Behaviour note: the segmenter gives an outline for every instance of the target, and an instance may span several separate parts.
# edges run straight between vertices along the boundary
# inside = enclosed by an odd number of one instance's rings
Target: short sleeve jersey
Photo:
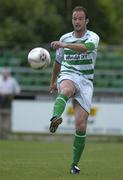
[[[60,41],[66,43],[81,43],[85,45],[87,49],[88,50],[84,53],[82,53],[66,48],[59,48],[56,52],[56,61],[61,64],[61,74],[72,73],[76,73],[80,75],[82,75],[89,79],[93,79],[94,73],[94,68],[96,60],[97,55],[97,51],[99,42],[99,36],[95,33],[91,31],[87,30],[85,34],[81,38],[77,38],[75,37],[73,32],[68,33],[64,35],[60,38]]]

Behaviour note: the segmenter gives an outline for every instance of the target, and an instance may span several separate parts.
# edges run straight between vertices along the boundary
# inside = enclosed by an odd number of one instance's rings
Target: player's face
[[[83,11],[77,11],[73,12],[72,18],[72,22],[74,29],[74,31],[78,32],[82,32],[85,31],[88,21],[88,19],[86,19],[85,14]]]

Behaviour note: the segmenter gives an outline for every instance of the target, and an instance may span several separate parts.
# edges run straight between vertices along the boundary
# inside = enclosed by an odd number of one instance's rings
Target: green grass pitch
[[[83,156],[79,165],[81,171],[79,175],[71,175],[69,172],[69,166],[71,162],[72,156],[72,142],[66,142],[60,141],[62,142],[54,141],[51,142],[47,141],[7,141],[0,141],[0,180],[74,180],[123,180],[123,143],[118,143],[112,142],[108,143],[100,142],[101,143],[90,142],[86,143],[85,152],[84,150]]]

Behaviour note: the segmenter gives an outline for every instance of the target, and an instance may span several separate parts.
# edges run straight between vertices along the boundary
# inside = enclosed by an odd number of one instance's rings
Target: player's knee
[[[74,93],[74,90],[73,89],[68,87],[65,87],[61,89],[61,93],[67,96],[67,97],[71,97]]]

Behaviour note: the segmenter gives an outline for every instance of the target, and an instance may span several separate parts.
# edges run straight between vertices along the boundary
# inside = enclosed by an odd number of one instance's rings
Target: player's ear
[[[87,17],[86,22],[86,26],[89,22],[89,19]]]

